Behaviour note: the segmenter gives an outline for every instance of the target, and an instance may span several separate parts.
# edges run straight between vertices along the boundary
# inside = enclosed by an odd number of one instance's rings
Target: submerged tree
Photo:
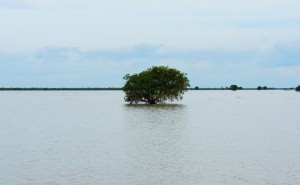
[[[176,69],[171,68],[163,66],[154,66],[140,73],[131,75],[128,74],[122,78],[126,81],[123,90],[125,93],[125,102],[135,103],[144,102],[149,104],[153,104],[162,103],[168,101],[181,100],[184,93],[189,85],[189,81],[185,73],[182,73]]]
[[[229,87],[229,88],[234,91],[238,90],[240,88],[236,85],[234,84]]]

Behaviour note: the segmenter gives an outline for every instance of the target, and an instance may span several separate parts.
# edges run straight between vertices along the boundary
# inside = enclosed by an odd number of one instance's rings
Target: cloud
[[[32,51],[49,46],[78,47],[84,50],[118,48],[135,45],[139,43],[150,43],[156,45],[162,44],[181,49],[189,48],[200,49],[248,49],[252,48],[259,49],[266,49],[278,42],[282,42],[299,38],[300,28],[300,1],[288,0],[283,3],[279,0],[273,1],[245,1],[231,0],[227,1],[217,0],[209,1],[183,0],[169,1],[147,0],[143,1],[131,0],[126,1],[114,0],[108,1],[84,0],[0,0],[0,21],[1,25],[0,34],[0,50],[17,52]]]
[[[300,65],[296,66],[290,67],[281,67],[277,68],[277,69],[279,73],[279,74],[284,75],[294,75],[292,76],[296,75],[299,76],[300,74]]]
[[[254,0],[250,1],[230,0],[226,1],[220,0],[203,1],[193,0],[146,0],[142,1],[132,0],[125,1],[115,0],[106,1],[86,0],[0,0],[0,70],[0,86],[122,86],[122,76],[127,73],[135,73],[153,65],[170,65],[188,73],[192,84],[200,86],[223,86],[234,81],[238,83],[253,86],[260,82],[281,86],[297,83],[300,49],[300,1],[292,0],[268,0],[264,1]]]
[[[219,87],[237,83],[246,86],[254,87],[258,84],[264,84],[277,87],[283,87],[296,85],[299,81],[300,77],[300,54],[299,40],[288,43],[279,43],[273,48],[265,51],[255,50],[226,50],[222,49],[208,50],[186,49],[175,49],[164,45],[140,44],[135,46],[116,49],[82,50],[80,48],[66,47],[48,47],[32,53],[14,53],[0,52],[0,86],[21,86],[82,87],[94,86],[103,87],[113,86],[118,87],[122,86],[123,82],[122,77],[128,73],[133,74],[155,65],[167,65],[178,69],[187,73],[192,85],[196,85],[204,87]]]
[[[90,0],[63,0],[65,1],[57,0],[1,0],[0,4],[7,2],[19,3],[35,5],[35,6],[42,5],[47,5],[51,4],[53,6],[50,8],[69,8],[67,9],[81,8],[98,9],[102,7],[109,8],[109,9],[113,8],[118,11],[123,10],[132,10],[149,11],[166,12],[167,9],[169,13],[170,12],[187,12],[198,13],[200,9],[202,12],[211,13],[217,13],[219,12],[232,14],[233,13],[249,13],[247,14],[259,13],[266,14],[266,12],[276,14],[275,12],[286,11],[294,12],[299,10],[300,5],[299,1],[293,0],[287,0],[283,2],[282,0],[267,0],[263,1],[255,0],[250,1],[230,0],[225,1],[221,0],[202,1],[194,0],[178,0],[174,1],[168,0],[163,1],[153,0],[146,0],[142,1],[132,0],[123,1],[117,0],[104,1]]]
[[[291,42],[282,42],[275,44],[275,46],[259,54],[259,59],[258,59],[261,64],[262,65],[268,67],[289,67],[298,66],[300,63],[300,40],[298,39]]]

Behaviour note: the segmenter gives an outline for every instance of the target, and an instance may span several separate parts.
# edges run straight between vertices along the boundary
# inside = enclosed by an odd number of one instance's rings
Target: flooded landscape
[[[161,105],[129,105],[124,102],[124,93],[120,91],[4,91],[0,92],[0,184],[108,184],[112,185],[127,184],[165,185],[200,184],[300,184],[300,93],[293,91],[223,91],[189,91],[184,94],[183,101]]]

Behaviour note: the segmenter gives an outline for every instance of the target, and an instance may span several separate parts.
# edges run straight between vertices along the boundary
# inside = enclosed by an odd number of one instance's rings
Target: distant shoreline
[[[0,88],[0,91],[76,91],[89,90],[87,91],[92,90],[122,90],[122,88],[37,88],[34,87],[30,88]]]
[[[122,90],[122,88],[108,87],[110,88],[38,88],[34,87],[30,88],[17,88],[19,87],[13,88],[2,88],[4,87],[0,88],[0,91],[91,91],[116,90]],[[191,90],[195,91],[202,90],[232,90],[228,88],[189,88],[186,90]],[[276,90],[295,90],[295,88],[269,88],[267,89],[261,90],[259,91]],[[243,89],[238,89],[238,91],[243,90],[259,90],[256,88],[241,88]]]

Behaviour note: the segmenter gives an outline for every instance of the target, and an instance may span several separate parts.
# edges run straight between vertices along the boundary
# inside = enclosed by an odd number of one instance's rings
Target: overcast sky
[[[168,65],[188,74],[192,86],[207,87],[224,87],[234,83],[244,87],[255,87],[259,85],[265,85],[275,87],[294,87],[300,84],[300,0],[226,0],[211,0],[207,1],[191,0],[122,0],[62,0],[0,0],[0,87],[121,87],[124,82],[122,78],[127,73],[136,73],[154,65]]]

